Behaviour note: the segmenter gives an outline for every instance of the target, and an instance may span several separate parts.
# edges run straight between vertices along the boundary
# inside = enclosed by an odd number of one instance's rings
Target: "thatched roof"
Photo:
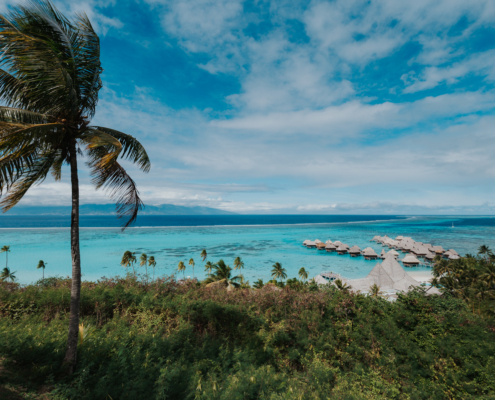
[[[450,260],[453,260],[460,259],[460,256],[457,254],[451,254],[449,257]]]
[[[403,236],[397,236],[395,239],[395,240],[400,241],[403,239]]]
[[[318,239],[317,239],[313,242],[318,243],[323,243]]]
[[[403,263],[406,264],[417,264],[421,263],[419,261],[414,255],[408,254],[402,260]]]
[[[349,253],[361,253],[361,252],[360,248],[356,245],[354,246],[353,246],[349,249]]]
[[[335,241],[334,244],[338,246],[339,246],[343,243],[340,241]]]
[[[333,250],[337,248],[338,247],[334,244],[326,244],[325,247],[327,249],[333,249]]]
[[[303,245],[307,245],[309,241],[310,242],[312,241],[308,240],[305,240],[303,243]]]
[[[394,257],[398,257],[399,255],[399,253],[395,250],[391,249],[393,250],[391,250],[385,255],[393,255]]]
[[[338,252],[343,251],[348,251],[348,246],[341,244],[343,245],[341,245],[336,249]]]
[[[420,284],[406,273],[406,272],[395,259],[394,257],[388,255],[382,263],[377,263],[376,265],[366,278],[362,279],[352,280],[346,281],[351,285],[353,290],[368,291],[370,287],[374,284],[380,287],[381,290],[387,290],[408,291],[411,286],[419,286]]]
[[[428,252],[424,257],[427,259],[432,260],[434,259],[435,256],[436,255],[430,252]]]
[[[327,244],[332,244],[332,241],[330,240],[328,240],[324,243]]]
[[[375,250],[370,247],[368,247],[364,249],[362,253],[364,257],[365,256],[378,256],[375,251]]]

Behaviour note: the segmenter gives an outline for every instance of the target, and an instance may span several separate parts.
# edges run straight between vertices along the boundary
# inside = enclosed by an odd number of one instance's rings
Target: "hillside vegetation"
[[[4,369],[12,372],[34,392],[45,391],[44,398],[101,399],[371,399],[493,398],[495,394],[495,327],[492,317],[473,310],[468,303],[451,295],[426,297],[421,289],[400,296],[395,303],[331,287],[323,289],[311,284],[288,285],[281,290],[272,284],[258,289],[238,289],[231,291],[191,281],[178,282],[173,279],[162,279],[148,284],[130,276],[125,279],[107,279],[96,283],[84,282],[81,295],[81,331],[76,374],[69,376],[60,373],[66,344],[71,281],[53,278],[27,287],[8,282],[0,282],[0,355]]]

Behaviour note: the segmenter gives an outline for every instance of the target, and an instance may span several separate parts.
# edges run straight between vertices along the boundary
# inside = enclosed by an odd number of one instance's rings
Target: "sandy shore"
[[[426,271],[422,270],[424,271],[406,271],[410,276],[419,282],[429,282],[433,277],[433,276],[430,271]]]

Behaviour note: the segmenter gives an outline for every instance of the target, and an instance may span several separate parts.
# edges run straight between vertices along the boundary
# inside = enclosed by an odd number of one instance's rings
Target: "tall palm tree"
[[[205,272],[209,273],[208,274],[208,276],[211,275],[211,272],[214,267],[214,266],[209,260],[205,265]]]
[[[0,249],[0,253],[1,253],[5,252],[6,254],[6,267],[8,267],[8,254],[10,251],[10,246],[4,246]],[[1,183],[1,177],[0,179],[0,185]]]
[[[307,280],[308,278],[308,274],[304,267],[303,267],[301,268],[300,269],[298,274],[299,276],[302,280]]]
[[[282,280],[287,278],[287,276],[286,271],[279,262],[276,262],[272,267],[272,271],[271,276],[275,278],[276,279],[280,279],[282,282]]]
[[[135,277],[134,264],[136,262],[136,258],[132,252],[130,251],[126,251],[123,256],[120,264],[126,268],[126,271],[129,266],[132,266],[134,275]]]
[[[178,269],[179,273],[181,271],[183,272],[183,276],[185,280],[185,271],[186,267],[183,261],[180,261],[178,265]]]
[[[140,267],[145,266],[146,274],[146,278],[148,282],[147,264],[148,260],[148,259],[147,255],[144,253],[142,253],[140,257]]]
[[[148,263],[153,269],[153,280],[154,282],[155,270],[156,262],[154,256],[150,256],[149,260],[148,258]]]
[[[120,156],[135,163],[146,173],[150,167],[150,161],[144,147],[133,137],[113,129],[90,125],[90,120],[95,114],[99,91],[102,86],[99,38],[86,14],[81,13],[70,19],[61,14],[48,0],[33,0],[26,6],[15,7],[0,17],[0,101],[4,106],[0,107],[0,192],[7,192],[1,203],[4,212],[15,206],[33,185],[41,183],[50,172],[57,181],[61,179],[63,164],[70,165],[72,205],[71,231],[72,281],[68,338],[64,361],[69,373],[73,372],[76,364],[81,282],[81,264],[79,238],[79,197],[78,156],[84,153],[96,188],[105,188],[116,202],[118,218],[129,216],[123,228],[134,222],[142,203],[135,183],[117,160]]]
[[[40,260],[37,266],[37,269],[42,269],[43,271],[43,287],[44,285],[44,272],[46,265],[46,263],[42,260]]]
[[[234,261],[234,269],[237,270],[237,269],[242,270],[240,269],[244,268],[244,263],[241,258],[242,257],[236,257]]]
[[[192,257],[189,261],[189,265],[192,266],[193,272],[193,280],[194,278],[194,269],[195,263]]]
[[[210,277],[206,279],[207,286],[210,287],[217,286],[221,286],[226,287],[229,291],[240,287],[240,283],[242,279],[240,275],[232,277],[231,274],[232,269],[221,259],[217,262],[214,266],[215,271]]]
[[[5,281],[8,279],[10,279],[13,283],[16,278],[16,276],[14,275],[17,271],[12,272],[8,267],[4,267],[6,268],[3,268],[2,272],[0,275],[0,280]]]
[[[207,257],[207,253],[206,249],[203,249],[200,255],[202,258],[203,263],[205,261]]]

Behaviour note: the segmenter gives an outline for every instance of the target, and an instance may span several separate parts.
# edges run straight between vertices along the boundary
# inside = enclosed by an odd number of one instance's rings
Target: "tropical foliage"
[[[135,261],[136,263],[136,258],[132,252],[130,251],[125,251],[121,261],[121,265],[127,269],[130,265],[131,267],[132,265],[134,277],[135,276],[134,265]]]
[[[242,257],[236,257],[234,261],[234,269],[237,270],[237,269],[242,270],[240,269],[244,268],[244,263],[241,258]]]
[[[433,274],[435,278],[433,282],[442,292],[463,300],[470,306],[473,312],[477,312],[480,315],[494,315],[495,311],[495,258],[490,249],[486,246],[481,246],[478,257],[469,256],[461,258],[457,260],[449,260],[436,258],[433,268]]]
[[[178,270],[179,272],[183,272],[183,277],[185,277],[185,271],[186,267],[183,261],[180,261],[178,264]]]
[[[396,302],[341,291],[334,287],[320,288],[305,284],[295,291],[289,285],[275,292],[272,288],[225,290],[188,280],[160,279],[148,284],[130,276],[125,279],[109,279],[98,282],[83,282],[81,293],[82,344],[79,348],[78,365],[74,374],[67,376],[59,373],[63,361],[70,300],[70,279],[56,279],[42,290],[37,286],[22,287],[9,281],[0,283],[0,358],[3,371],[11,371],[11,382],[19,381],[33,392],[43,392],[43,398],[66,399],[243,399],[466,399],[493,398],[495,394],[495,320],[489,316],[480,316],[460,299],[447,294],[443,297],[425,295],[421,289],[399,296]],[[0,388],[6,381],[0,379]]]
[[[37,269],[42,269],[43,273],[43,284],[44,282],[44,271],[46,267],[46,263],[42,260],[41,260],[38,262]]]
[[[155,278],[155,270],[156,264],[157,264],[154,256],[150,256],[148,260],[148,265],[153,268],[153,282]]]
[[[0,275],[0,280],[3,281],[10,280],[13,282],[14,282],[16,278],[15,273],[18,271],[11,271],[10,268],[6,267],[4,267]]]

